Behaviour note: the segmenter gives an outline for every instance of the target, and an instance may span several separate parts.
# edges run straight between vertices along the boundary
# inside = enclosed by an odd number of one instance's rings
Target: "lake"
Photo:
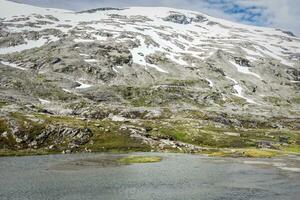
[[[128,154],[87,154],[57,155],[22,157],[0,157],[0,200],[7,200],[93,200],[97,199],[110,200],[159,200],[163,199],[172,200],[193,200],[243,200],[247,199],[256,200],[292,200],[299,199],[300,193],[300,164],[299,157],[295,156],[269,159],[216,158],[198,155],[160,153],[136,153],[136,155],[151,156],[162,156],[163,160],[157,163],[134,164],[130,165],[117,165],[110,161]]]

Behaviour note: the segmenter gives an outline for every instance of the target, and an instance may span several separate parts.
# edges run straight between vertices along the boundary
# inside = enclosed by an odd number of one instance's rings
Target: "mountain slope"
[[[194,114],[203,112],[206,117],[200,126],[207,125],[212,121],[213,126],[230,126],[245,127],[244,123],[263,124],[270,119],[275,120],[271,126],[299,129],[298,122],[300,98],[299,92],[300,80],[300,40],[291,33],[276,29],[243,25],[211,17],[201,13],[170,8],[152,7],[134,7],[121,9],[103,8],[79,12],[65,10],[41,8],[0,0],[0,69],[1,73],[0,80],[1,86],[0,99],[6,104],[1,110],[6,118],[11,111],[18,112],[24,109],[28,112],[44,112],[52,114],[77,115],[92,119],[97,118],[115,121],[125,121],[129,118],[138,119],[149,118],[155,120],[162,118],[195,118]],[[187,109],[189,114],[183,114]]]

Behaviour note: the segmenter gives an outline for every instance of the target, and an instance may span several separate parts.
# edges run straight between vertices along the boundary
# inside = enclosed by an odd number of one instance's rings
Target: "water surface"
[[[111,161],[123,155],[111,154],[92,154],[58,155],[27,157],[14,157],[0,158],[0,200],[7,200],[80,200],[90,200],[94,199],[113,200],[159,200],[163,199],[172,200],[193,200],[233,200],[245,199],[258,200],[295,200],[300,196],[300,173],[293,169],[299,169],[299,159],[295,157],[280,159],[262,159],[258,160],[248,159],[233,159],[211,158],[203,156],[182,154],[169,154],[142,153],[138,155],[149,155],[162,156],[164,161],[157,163],[138,164],[128,165],[118,165]]]

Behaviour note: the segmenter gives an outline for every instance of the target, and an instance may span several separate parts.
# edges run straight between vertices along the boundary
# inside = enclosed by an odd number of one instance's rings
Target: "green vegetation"
[[[295,153],[300,154],[300,146],[298,145],[292,145],[290,146],[289,146],[282,148],[283,151],[289,153]]]
[[[122,164],[126,164],[129,165],[127,164],[143,163],[152,163],[159,162],[163,159],[161,157],[153,156],[127,156],[129,157],[125,157],[118,160],[118,162]]]
[[[266,96],[268,97],[264,97],[263,99],[268,102],[274,105],[279,106],[281,104],[282,100],[281,98],[270,96]]]
[[[265,150],[253,149],[245,149],[247,150],[243,150],[243,155],[244,153],[245,157],[258,158],[269,158],[274,157],[278,155],[278,153],[274,151]]]
[[[86,129],[90,130],[91,134],[86,142],[75,149],[71,152],[91,151],[96,152],[146,152],[160,149],[157,147],[151,146],[142,142],[142,140],[134,138],[130,136],[131,132],[126,128],[127,126],[137,130],[143,130],[141,135],[157,140],[164,139],[192,144],[214,150],[207,153],[212,156],[253,157],[272,157],[276,155],[277,151],[256,149],[259,141],[266,141],[272,143],[270,149],[280,150],[286,153],[300,153],[297,143],[299,140],[299,131],[286,129],[280,130],[272,128],[266,128],[263,123],[260,124],[256,123],[257,128],[249,128],[235,127],[225,124],[217,127],[213,124],[226,117],[220,118],[216,115],[209,115],[203,112],[194,110],[181,111],[177,113],[175,119],[170,116],[174,116],[169,109],[162,109],[164,113],[156,119],[144,119],[147,112],[128,113],[128,116],[135,116],[139,120],[134,121],[118,122],[114,122],[108,119],[93,119],[85,120],[72,116],[59,116],[36,113],[32,113],[27,115],[17,112],[8,114],[6,118],[0,118],[0,134],[4,133],[6,137],[0,137],[0,149],[6,150],[0,152],[0,155],[7,155],[11,149],[11,155],[21,154],[25,155],[39,153],[47,154],[52,152],[47,148],[55,141],[55,150],[60,152],[69,148],[68,145],[71,140],[67,138],[63,138],[52,136],[35,146],[35,150],[26,151],[23,154],[24,149],[29,148],[28,144],[51,125],[53,127],[58,126],[63,128]],[[25,134],[27,142],[22,142],[17,143],[11,132],[11,125],[18,127],[18,137],[22,139]],[[180,150],[171,145],[164,145],[163,150],[171,152],[189,152],[188,148]],[[240,120],[246,124],[252,122],[245,118]],[[286,138],[287,144],[282,144],[279,139]],[[125,125],[125,129],[120,128]],[[225,151],[229,149],[233,151]]]
[[[0,156],[6,157],[7,156],[27,156],[44,155],[55,154],[62,153],[57,151],[45,149],[34,149],[17,150],[1,149],[0,150]]]
[[[0,101],[0,108],[2,108],[8,104],[5,102]]]
[[[218,157],[239,157],[258,158],[271,158],[279,155],[281,154],[277,151],[256,149],[233,149],[230,151],[221,150],[209,153],[208,154],[209,156]]]
[[[165,82],[170,85],[177,86],[193,86],[197,84],[199,84],[204,85],[202,84],[203,80],[199,79],[189,80],[171,79],[167,79]]]
[[[28,135],[29,139],[29,140],[34,138],[39,134],[45,129],[46,124],[33,121],[27,116],[24,115],[20,113],[11,113],[11,115],[19,127],[19,131],[20,131],[19,135]]]
[[[151,150],[150,146],[143,144],[141,144],[141,142],[129,137],[129,135],[126,135],[114,132],[106,132],[96,131],[98,132],[93,132],[93,137],[91,138],[91,142],[84,146],[85,147],[93,151],[94,152],[130,152],[141,151],[146,152]]]

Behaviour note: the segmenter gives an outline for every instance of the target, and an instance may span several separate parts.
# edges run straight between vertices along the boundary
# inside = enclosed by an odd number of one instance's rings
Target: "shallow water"
[[[111,161],[123,155],[107,154],[51,155],[47,156],[0,158],[0,200],[44,200],[83,200],[98,199],[129,200],[175,199],[216,200],[263,199],[295,200],[300,196],[300,173],[281,169],[282,168],[299,168],[299,160],[295,157],[279,159],[259,159],[254,160],[244,159],[233,159],[211,158],[203,156],[182,154],[169,154],[142,153],[138,155],[157,155],[163,157],[163,161],[158,163],[123,165],[118,165]]]

